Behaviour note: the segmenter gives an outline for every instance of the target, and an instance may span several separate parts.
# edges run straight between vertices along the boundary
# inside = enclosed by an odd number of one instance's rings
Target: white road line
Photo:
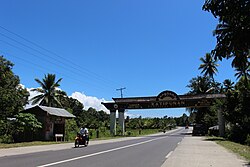
[[[149,140],[142,142],[129,145],[125,146],[112,149],[108,150],[95,153],[87,155],[82,156],[69,159],[64,160],[51,163],[38,166],[36,167],[46,167],[55,165],[64,163],[77,160],[85,158],[94,156],[106,153],[115,151],[131,147],[147,143],[157,140],[164,138],[167,138],[165,137],[160,137],[162,138],[158,138]]]
[[[172,150],[171,152],[169,152],[165,158],[168,159],[173,152]]]

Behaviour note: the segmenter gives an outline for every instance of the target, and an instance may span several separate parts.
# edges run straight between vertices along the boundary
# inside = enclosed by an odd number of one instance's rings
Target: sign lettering
[[[164,91],[160,93],[157,97],[157,101],[166,100],[179,100],[179,98],[177,94],[171,91]]]

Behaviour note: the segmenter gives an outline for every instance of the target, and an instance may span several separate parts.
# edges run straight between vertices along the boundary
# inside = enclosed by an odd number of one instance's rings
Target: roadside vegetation
[[[250,146],[248,146],[237,143],[226,140],[225,141],[221,140],[222,141],[217,141],[217,143],[239,155],[245,158],[250,164]]]
[[[116,137],[121,137],[122,133],[121,129],[117,123],[116,130],[116,136],[111,136],[110,134],[109,121],[109,115],[106,113],[102,111],[97,111],[93,108],[89,108],[86,112],[84,109],[84,111],[81,113],[86,115],[79,117],[79,116],[74,120],[68,120],[68,123],[66,125],[66,141],[70,141],[74,140],[75,137],[77,132],[79,132],[79,128],[77,127],[85,126],[89,128],[89,135],[90,139],[102,139]],[[125,130],[125,136],[129,137],[136,136],[152,134],[169,130],[175,128],[177,124],[176,123],[175,119],[183,120],[188,118],[185,114],[184,116],[177,118],[168,117],[166,116],[162,118],[140,118],[142,117],[134,118],[126,117],[125,122],[126,129]],[[180,124],[185,125],[185,120],[181,123],[178,122],[178,126]],[[183,117],[185,117],[183,119],[179,119]],[[99,119],[101,118],[106,118],[104,119]],[[81,119],[84,118],[84,120]],[[101,114],[102,116],[99,115]]]
[[[206,140],[215,141],[216,141],[216,143],[235,153],[243,157],[244,158],[250,163],[250,146],[244,145],[230,141],[220,137],[210,137]]]
[[[202,75],[192,78],[187,87],[191,89],[187,94],[195,95],[200,94],[207,94],[222,93],[226,95],[226,99],[215,101],[214,105],[208,108],[193,108],[189,109],[190,115],[194,123],[201,124],[205,126],[207,133],[209,127],[218,125],[217,115],[219,110],[222,110],[222,114],[225,119],[226,129],[225,139],[250,146],[250,81],[250,65],[249,61],[250,57],[250,27],[249,23],[250,17],[249,13],[250,7],[249,1],[223,0],[206,0],[203,6],[203,10],[211,13],[214,17],[218,19],[218,23],[213,33],[217,40],[215,48],[211,51],[205,54],[205,56],[200,58],[201,63],[198,69],[201,70]],[[236,83],[227,78],[221,83],[217,81],[215,76],[218,72],[219,61],[223,61],[224,60],[231,61],[231,66],[235,71]],[[214,131],[210,135],[218,135],[218,132]]]

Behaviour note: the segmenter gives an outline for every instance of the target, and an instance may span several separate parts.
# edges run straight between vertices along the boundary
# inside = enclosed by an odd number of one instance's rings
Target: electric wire
[[[46,55],[35,49],[31,48],[28,46],[26,46],[26,45],[19,42],[9,37],[6,37],[9,39],[15,42],[20,44],[21,45],[31,49],[32,50],[37,52],[42,55],[43,55],[45,56],[41,57],[36,54],[30,53],[32,52],[27,51],[24,49],[14,45],[8,42],[1,40],[0,41],[10,46],[18,49],[24,52],[34,56],[37,57],[45,62],[47,62],[53,65],[59,66],[60,67],[65,70],[65,68],[67,68],[69,72],[70,72],[75,75],[77,72],[80,75],[82,75],[78,69],[74,68],[72,68],[76,70],[75,71],[71,68],[66,65],[67,66],[62,66],[63,64],[63,62],[59,61],[57,62],[61,62],[61,66],[60,64],[56,64],[53,62],[49,60],[51,59],[46,59]],[[91,80],[92,79],[94,79],[89,75],[84,75]],[[108,84],[106,83],[102,83],[104,84],[108,87],[110,87],[110,88],[112,87]],[[52,57],[49,58],[51,58],[56,61],[58,60]],[[0,33],[0,35],[5,36],[4,34]],[[96,77],[95,79],[97,80]]]
[[[31,41],[12,31],[11,31],[0,25],[0,28],[10,33],[27,42],[53,55],[59,58],[64,60],[68,63],[70,63],[75,66],[71,67],[77,70],[79,70],[85,73],[87,73],[91,75],[95,78],[97,79],[113,85],[115,86],[120,85],[117,82],[111,81],[106,78],[95,73],[91,71],[86,68],[80,66],[74,62],[59,55],[41,46],[36,43]],[[8,37],[5,35],[1,33],[1,35],[2,35],[17,42],[22,45],[36,51],[38,50],[32,48],[17,41],[12,38]],[[52,56],[46,55],[53,59],[56,59],[52,57],[50,57]],[[66,63],[64,62],[63,62],[59,61],[64,64]],[[41,53],[40,51],[37,52]],[[43,52],[42,54],[44,55]],[[56,60],[58,61],[57,58]],[[79,68],[76,68],[77,67]]]
[[[37,69],[39,69],[39,71],[44,72],[45,70],[46,69],[50,71],[51,71],[53,70],[50,69],[46,66],[42,66],[38,64],[37,64],[32,61],[31,60],[22,58],[18,56],[16,56],[5,51],[1,50],[0,51],[0,52],[4,53],[11,57],[16,57],[14,58],[18,59],[27,64],[30,65],[34,66]],[[79,84],[89,86],[94,88],[94,90],[98,89],[99,90],[104,90],[102,89],[106,87],[101,87],[103,86],[93,84],[87,81],[85,81],[83,82],[82,80],[74,78],[70,76],[63,73],[57,71],[53,71],[53,72],[57,73],[58,74],[59,74],[64,77],[64,76],[70,79],[79,83]]]
[[[4,43],[12,47],[22,51],[23,52],[28,53],[26,54],[32,55],[36,57],[37,55],[34,54],[19,47],[11,44],[11,43],[4,41],[0,39],[0,42]],[[45,62],[49,63],[53,65],[55,65],[54,62],[51,61],[44,58],[45,57],[40,57],[40,59],[41,59]],[[78,73],[81,75],[82,74],[77,71],[73,71],[73,70],[69,68],[69,73],[70,71],[73,75],[77,75],[75,74]],[[57,66],[62,68],[63,70],[65,67],[61,65],[57,65]],[[89,76],[85,76],[90,79],[92,78]],[[107,87],[113,88],[111,86],[107,85]],[[26,59],[27,61],[29,60],[27,59]]]

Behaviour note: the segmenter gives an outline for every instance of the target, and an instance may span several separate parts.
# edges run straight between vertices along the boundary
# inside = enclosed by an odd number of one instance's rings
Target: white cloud
[[[140,114],[134,114],[126,112],[125,113],[125,117],[129,116],[131,118],[137,118],[141,116]]]
[[[109,113],[109,110],[106,109],[104,105],[101,104],[101,102],[106,102],[105,98],[99,99],[96,97],[92,96],[88,96],[83,93],[78,92],[74,92],[70,97],[71,97],[78,100],[80,102],[84,105],[84,109],[87,109],[91,107],[94,108],[98,111],[102,110],[108,113]]]
[[[107,102],[104,98],[100,99],[99,99],[96,97],[92,96],[88,96],[83,93],[78,92],[74,92],[70,97],[76,99],[84,105],[84,109],[86,110],[91,107],[96,109],[98,111],[102,110],[108,113],[109,113],[109,110],[106,109],[104,105],[100,104],[103,102]],[[42,94],[36,91],[30,91],[35,88],[26,88],[27,90],[30,94],[29,98],[29,104],[25,106],[26,109],[31,107],[33,106],[31,101],[30,100],[31,99],[36,96],[40,94]],[[26,87],[23,85],[19,85],[22,86],[24,88]]]
[[[32,101],[29,100],[36,96],[40,94],[42,94],[36,91],[30,91],[35,88],[26,88],[27,90],[30,94],[29,98],[28,96],[28,101],[29,99],[27,106],[26,104],[25,109],[31,108],[32,107],[36,105],[37,105],[39,104],[32,105]]]

